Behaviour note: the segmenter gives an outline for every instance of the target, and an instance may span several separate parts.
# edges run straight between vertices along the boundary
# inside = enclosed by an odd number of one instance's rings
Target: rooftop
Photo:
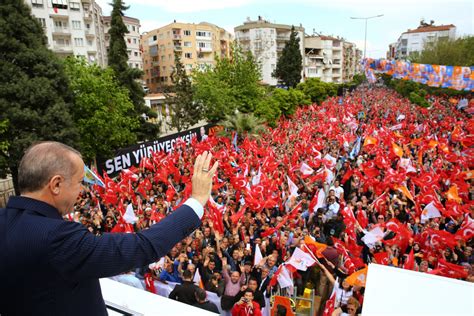
[[[438,25],[440,26],[432,25],[421,25],[417,28],[412,30],[410,29],[409,29],[405,32],[402,34],[419,33],[425,32],[444,31],[448,31],[453,28],[455,28],[455,25],[451,24],[447,25]]]

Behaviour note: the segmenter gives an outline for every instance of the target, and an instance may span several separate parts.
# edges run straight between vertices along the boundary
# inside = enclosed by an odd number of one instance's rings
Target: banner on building
[[[145,142],[121,149],[118,149],[115,153],[113,157],[97,160],[97,166],[99,174],[107,173],[109,177],[114,177],[120,173],[123,169],[127,169],[133,166],[138,166],[142,158],[147,157],[151,157],[154,152],[163,152],[167,153],[172,151],[177,140],[180,139],[189,145],[195,137],[199,141],[208,136],[216,133],[216,132],[223,127],[209,124],[203,126],[185,131],[165,136],[157,139],[157,140]]]
[[[433,87],[437,87],[448,88],[457,90],[474,91],[474,66],[467,67],[459,66],[434,65],[426,64],[412,63],[408,61],[377,59],[367,59],[364,63],[365,67],[380,73],[385,73],[397,79],[410,80]]]

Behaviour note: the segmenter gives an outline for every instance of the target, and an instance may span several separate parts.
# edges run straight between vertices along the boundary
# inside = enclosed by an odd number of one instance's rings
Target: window
[[[44,6],[43,1],[44,0],[31,0],[32,5],[33,7],[42,8]]]
[[[198,42],[198,47],[201,48],[212,48],[211,45],[211,43],[209,42]]]
[[[156,41],[157,40],[157,36],[155,34],[153,37],[153,41]]]
[[[67,0],[52,0],[52,7],[54,8],[63,9],[67,9],[68,5]]]
[[[135,63],[135,68],[139,68],[139,64],[137,63]]]
[[[189,30],[184,30],[184,35],[186,36],[190,36],[191,35],[191,31]]]
[[[88,22],[86,25],[86,29],[90,30],[90,25]]]
[[[80,3],[78,2],[69,2],[70,8],[71,10],[78,11],[80,10]]]
[[[67,29],[68,27],[68,25],[66,21],[62,21],[56,20],[54,22],[55,30],[60,30]]]
[[[211,37],[211,32],[205,31],[196,31],[196,36],[203,37]]]
[[[193,66],[192,64],[186,64],[185,68],[189,70],[191,70]]]
[[[43,18],[37,18],[37,19],[43,28],[47,27],[46,26],[46,20]]]
[[[135,37],[133,40],[134,45],[135,44],[137,44],[137,39]]]
[[[89,39],[87,41],[87,45],[89,46],[93,46],[93,40]]]
[[[73,29],[81,29],[81,21],[73,20],[72,21],[72,25]]]
[[[74,43],[76,47],[80,47],[84,46],[83,38],[74,38]]]
[[[134,32],[136,31],[136,27],[134,26],[132,26],[133,33]]]
[[[138,57],[138,51],[134,51],[134,56],[137,57]]]
[[[129,38],[127,38],[127,41],[130,45],[131,43],[131,39]]]
[[[131,56],[131,50],[127,50],[128,57],[129,56]]]
[[[172,55],[170,53],[168,56],[168,60],[172,60]]]
[[[185,58],[190,59],[192,59],[192,53],[185,53]]]
[[[184,47],[192,47],[192,42],[186,41],[184,43]]]
[[[162,62],[163,61],[165,60],[165,56],[163,54],[161,57]]]
[[[56,45],[61,46],[69,46],[70,44],[68,39],[60,38],[59,38],[55,41],[56,43]]]

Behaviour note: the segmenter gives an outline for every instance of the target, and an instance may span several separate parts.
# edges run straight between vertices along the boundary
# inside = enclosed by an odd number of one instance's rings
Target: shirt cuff
[[[201,219],[204,213],[204,209],[200,202],[193,198],[189,198],[184,204],[192,208],[198,217]]]

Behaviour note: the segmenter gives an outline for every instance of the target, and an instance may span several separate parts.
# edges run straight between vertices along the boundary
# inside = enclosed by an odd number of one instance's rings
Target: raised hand
[[[212,187],[212,179],[217,169],[218,165],[217,160],[214,164],[210,170],[210,163],[212,158],[212,154],[206,151],[197,157],[194,166],[194,171],[192,179],[192,192],[191,196],[198,201],[204,206],[207,202],[210,196],[211,191]]]

